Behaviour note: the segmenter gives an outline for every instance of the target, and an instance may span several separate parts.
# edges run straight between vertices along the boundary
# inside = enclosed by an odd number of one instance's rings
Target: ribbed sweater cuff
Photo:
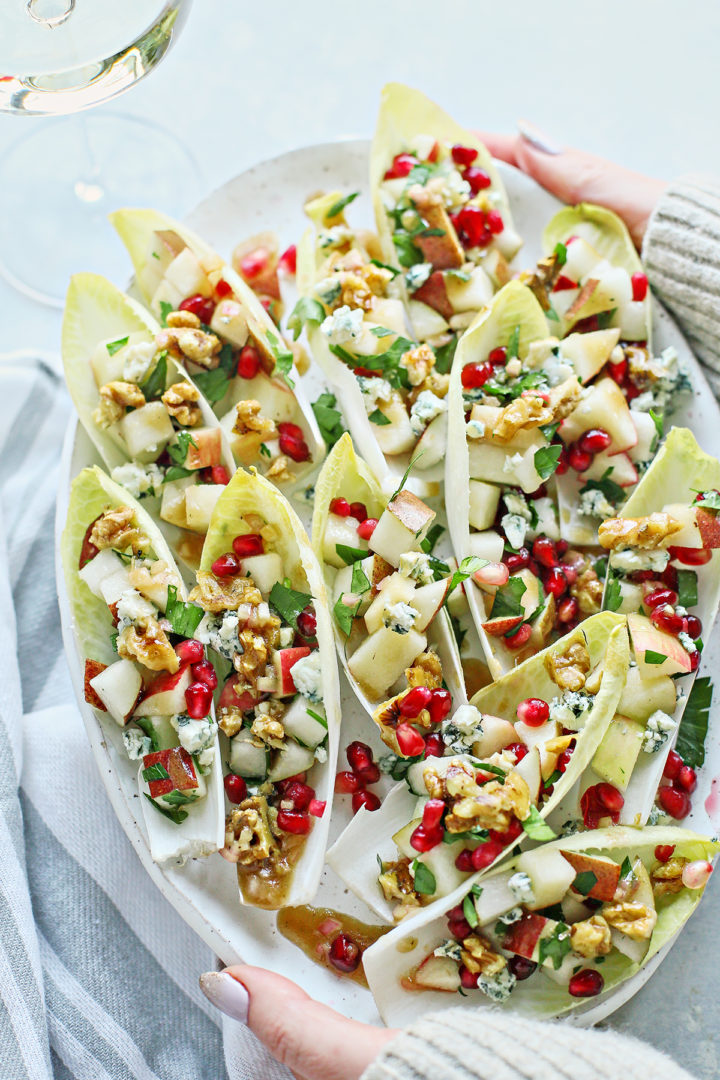
[[[616,1080],[620,1077],[631,1077],[635,1080],[692,1080],[689,1074],[668,1057],[645,1044],[614,1032],[582,1030],[567,1022],[548,1023],[524,1019],[516,1014],[486,1009],[479,1010],[453,1009],[422,1018],[389,1043],[378,1058],[364,1072],[361,1080]]]
[[[661,198],[649,220],[643,247],[643,256],[650,282],[660,298],[676,317],[701,360],[711,369],[709,376],[717,393],[720,388],[720,180],[699,174],[681,177],[670,185]]]

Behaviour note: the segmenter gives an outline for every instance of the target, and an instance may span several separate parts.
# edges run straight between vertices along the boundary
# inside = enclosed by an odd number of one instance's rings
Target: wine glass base
[[[179,218],[197,201],[203,190],[202,170],[188,148],[166,129],[147,121],[120,113],[80,115],[62,120],[35,121],[33,131],[10,146],[0,162],[0,190],[3,194],[3,212],[0,216],[0,273],[11,285],[35,300],[61,308],[71,275],[79,271],[95,271],[124,284],[131,269],[126,251],[107,220],[109,212],[125,206],[148,206]]]

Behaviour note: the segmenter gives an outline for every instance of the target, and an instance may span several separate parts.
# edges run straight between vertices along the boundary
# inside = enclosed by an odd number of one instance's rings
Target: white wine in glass
[[[0,271],[13,285],[42,302],[60,306],[71,273],[82,268],[110,273],[122,265],[105,219],[110,210],[125,204],[157,205],[172,213],[182,213],[197,195],[200,176],[197,163],[187,148],[165,129],[147,120],[104,111],[88,116],[38,121],[1,155],[0,180],[4,206],[0,224]],[[155,68],[167,54],[187,19],[192,0],[0,0],[0,113],[16,117],[63,117],[94,107],[126,91]],[[15,119],[19,130],[26,124]]]

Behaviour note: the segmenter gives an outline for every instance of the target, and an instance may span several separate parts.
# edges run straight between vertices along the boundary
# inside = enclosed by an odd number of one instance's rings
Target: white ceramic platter
[[[377,1023],[379,1018],[369,992],[311,962],[276,930],[275,915],[240,906],[238,898],[235,868],[218,856],[189,862],[183,867],[160,868],[151,861],[136,785],[136,770],[128,760],[119,758],[106,742],[92,709],[83,700],[82,658],[77,653],[58,554],[57,576],[65,646],[75,691],[92,748],[111,803],[144,868],[177,911],[226,964],[241,960],[275,970],[298,981],[310,994],[356,1019]],[[301,209],[308,196],[321,190],[362,191],[351,211],[351,221],[369,226],[373,220],[367,181],[369,142],[355,139],[300,149],[253,167],[211,194],[189,217],[187,222],[227,258],[237,241],[268,228],[278,232],[282,248],[298,240],[307,223]],[[704,450],[720,457],[720,410],[700,369],[670,316],[655,306],[655,350],[674,344],[689,364],[695,393],[685,408],[674,416],[675,423],[690,425]],[[527,177],[508,166],[501,166],[512,204],[517,229],[526,241],[517,264],[530,265],[541,255],[540,238],[544,225],[561,204]],[[71,479],[86,465],[99,463],[89,439],[74,421],[67,432],[57,505],[56,550],[65,520]],[[708,816],[712,778],[720,773],[720,746],[709,738],[707,760],[693,799],[694,811],[685,824],[702,833],[715,833],[720,821]],[[584,1025],[598,1022],[635,994],[660,963],[669,946],[640,973],[602,1001],[587,1006],[575,1021]],[[343,748],[356,737],[370,743],[379,755],[384,749],[370,722],[341,675],[343,686]],[[315,903],[373,922],[373,916],[326,867]],[[331,844],[350,819],[349,796],[336,799],[330,833]],[[705,651],[703,671],[712,670],[720,655],[720,633],[717,629]],[[304,378],[312,401],[323,386],[320,374],[312,369]],[[308,525],[311,508],[307,503],[297,507]]]

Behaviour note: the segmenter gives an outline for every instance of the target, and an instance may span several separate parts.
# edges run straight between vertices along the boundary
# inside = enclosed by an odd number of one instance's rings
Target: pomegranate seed
[[[712,550],[708,548],[698,548],[698,549],[673,546],[669,546],[668,549],[671,559],[678,561],[685,565],[696,566],[708,564],[712,557]]]
[[[695,791],[697,787],[697,775],[695,770],[691,767],[687,765],[683,765],[678,773],[676,784],[689,794]]]
[[[704,887],[709,877],[713,870],[712,864],[706,860],[696,860],[684,865],[682,872],[682,882],[685,887],[691,889],[699,889]]]
[[[352,809],[355,815],[362,807],[371,812],[378,810],[381,804],[377,795],[371,792],[362,790],[353,794],[352,799]]]
[[[636,583],[643,583],[655,580],[655,576],[653,571],[647,570],[645,571],[634,571],[630,576],[632,581]]]
[[[487,210],[486,219],[487,226],[493,235],[498,235],[504,231],[504,224],[503,219],[499,211],[495,209]]]
[[[283,831],[295,835],[306,835],[310,830],[311,824],[310,819],[308,814],[294,811],[280,810],[277,815],[277,825]]]
[[[278,427],[280,451],[299,464],[310,459],[310,451],[305,440],[301,429],[297,425],[289,423],[279,423]]]
[[[579,473],[585,472],[589,468],[592,463],[592,456],[580,448],[579,444],[575,443],[568,449],[568,463],[571,468]]]
[[[366,744],[357,740],[350,743],[346,749],[346,756],[351,769],[356,773],[365,768],[369,767],[373,762],[373,753],[370,747]]]
[[[561,274],[557,279],[552,290],[554,292],[568,291],[578,287],[578,283],[566,276]]]
[[[651,610],[650,615],[651,621],[660,629],[675,635],[682,631],[683,627],[683,618],[675,612],[673,608],[668,605],[664,605],[661,607],[656,607]]]
[[[290,275],[296,274],[297,260],[297,249],[295,244],[292,244],[280,255],[278,263],[278,268]]]
[[[230,481],[230,476],[226,468],[221,465],[216,465],[211,467],[211,480],[213,484],[226,486]]]
[[[583,969],[571,977],[568,986],[568,991],[571,996],[580,998],[596,996],[602,992],[604,985],[604,980],[600,972],[594,969]]]
[[[362,954],[360,948],[348,934],[342,932],[331,943],[328,955],[329,962],[338,970],[344,973],[354,972],[359,966]]]
[[[362,781],[354,772],[348,771],[343,771],[336,774],[335,785],[335,792],[342,794],[354,794],[362,789]]]
[[[472,933],[472,929],[463,916],[448,919],[448,929],[451,935],[457,940],[462,941]]]
[[[534,540],[532,550],[533,558],[542,566],[546,568],[557,567],[558,561],[555,545],[547,536],[540,536]]]
[[[369,541],[378,523],[378,519],[374,518],[367,518],[367,519],[359,523],[357,527],[357,533],[361,538]]]
[[[513,635],[504,639],[506,647],[510,650],[515,651],[520,649],[526,644],[530,637],[533,629],[529,623],[523,623]]]
[[[523,828],[521,823],[517,818],[513,818],[507,830],[504,831],[490,830],[489,835],[490,840],[498,843],[503,847],[505,847],[516,839],[523,833]]]
[[[266,268],[269,262],[270,254],[267,249],[260,247],[246,254],[240,261],[240,273],[247,279],[254,278]]]
[[[663,770],[663,777],[672,781],[676,780],[684,763],[679,754],[674,750],[670,750]]]
[[[509,743],[506,747],[502,748],[509,751],[515,755],[516,764],[518,763],[528,754],[528,747],[523,743],[519,742]]]
[[[528,499],[533,500],[543,498],[547,496],[547,489],[544,483],[542,484],[528,495]],[[559,553],[561,543],[567,543],[563,541],[556,541],[556,547]]]
[[[460,978],[461,984],[464,989],[475,989],[477,986],[480,974],[479,972],[471,973],[464,965],[460,967]]]
[[[493,376],[494,372],[493,366],[489,363],[469,363],[464,366],[461,373],[461,380],[462,384],[466,389],[477,388],[482,386]]]
[[[486,223],[486,215],[480,208],[472,205],[466,205],[457,215],[457,221],[464,238],[467,242],[467,246],[473,247],[478,246],[482,247],[487,246],[492,240],[492,233]]]
[[[232,543],[233,549],[236,555],[240,558],[250,557],[264,553],[264,542],[261,535],[248,533],[235,537]]]
[[[422,822],[425,829],[433,829],[440,825],[445,809],[445,803],[440,799],[430,799],[423,808]]]
[[[678,587],[678,570],[669,563],[661,575],[661,579],[664,585],[676,592]]]
[[[205,717],[209,714],[212,702],[212,691],[204,682],[193,682],[186,688],[185,695],[186,708],[189,716],[194,719],[201,719]]]
[[[503,557],[508,569],[511,574],[515,573],[524,568],[528,565],[530,558],[529,552],[527,548],[523,547],[516,553],[509,553]]]
[[[689,653],[690,664],[690,668],[691,672],[695,671],[699,668],[700,660],[700,654],[698,650]]]
[[[350,515],[360,523],[368,519],[368,513],[365,504],[361,502],[353,502],[350,506]]]
[[[686,618],[687,627],[686,631],[692,639],[696,639],[702,634],[702,622],[697,616],[691,615]]]
[[[557,609],[557,618],[560,623],[564,624],[568,624],[576,621],[579,615],[579,605],[576,597],[567,597],[560,602]]]
[[[561,773],[565,772],[570,762],[573,751],[573,747],[568,747],[559,755],[556,761],[556,769]]]
[[[635,399],[641,392],[639,388],[629,381],[625,387],[625,396],[628,403]]]
[[[188,311],[196,315],[203,324],[209,324],[212,319],[216,305],[212,299],[205,297],[200,294],[196,294],[183,300],[179,305],[178,310],[184,311]]]
[[[565,447],[563,446],[560,453],[557,466],[555,471],[557,475],[563,475],[567,472],[569,467],[567,451]]]
[[[200,661],[204,658],[204,647],[202,643],[193,639],[188,639],[178,643],[175,647],[175,652],[183,663],[196,663]]]
[[[464,146],[459,144],[452,145],[451,153],[454,163],[466,166],[471,165],[478,155],[478,150],[471,147]]]
[[[595,795],[599,803],[612,814],[618,814],[622,809],[624,805],[624,798],[620,791],[612,785],[605,782],[595,785]]]
[[[440,757],[444,756],[445,745],[440,734],[436,732],[427,736],[425,740],[425,757]]]
[[[285,787],[283,794],[283,798],[292,801],[295,811],[306,811],[315,795],[314,789],[307,784],[301,781],[294,780]]]
[[[217,558],[212,564],[212,572],[218,577],[232,576],[238,573],[240,569],[240,565],[235,555],[228,552]]]
[[[503,846],[496,841],[489,839],[473,850],[472,855],[472,860],[473,868],[477,871],[485,868],[491,864],[503,850]]]
[[[469,183],[471,190],[473,196],[490,187],[492,183],[490,176],[482,169],[478,167],[472,166],[465,170],[463,175],[465,180]]]
[[[443,688],[437,688],[432,691],[432,695],[430,703],[428,707],[432,724],[436,725],[442,722],[449,713],[452,706],[452,698],[450,692]]]
[[[366,786],[377,783],[380,778],[380,770],[378,765],[374,762],[361,768],[356,772],[363,785]]]
[[[297,622],[297,627],[300,634],[306,638],[315,638],[317,631],[317,620],[314,612],[311,608],[307,608],[298,615]]]
[[[559,556],[564,556],[567,552],[569,547],[568,540],[560,539],[555,542],[556,551]],[[543,495],[545,494],[545,490],[543,486]]]
[[[246,798],[247,788],[245,780],[240,776],[235,774],[229,773],[224,778],[223,782],[226,795],[229,801],[234,804],[239,804]]]
[[[470,873],[474,871],[474,868],[472,860],[472,851],[469,849],[465,849],[459,854],[455,860],[455,865],[458,870],[465,873]]]
[[[612,440],[610,434],[603,429],[597,428],[589,430],[582,435],[578,441],[578,445],[581,451],[592,455],[605,450],[610,446]]]
[[[654,853],[657,860],[663,863],[667,862],[672,856],[675,850],[675,845],[658,845],[655,849]]]
[[[238,357],[237,374],[244,379],[251,379],[258,375],[261,364],[261,360],[259,352],[253,346],[247,345],[241,349]]]
[[[607,366],[609,375],[619,386],[623,386],[626,382],[628,373],[628,362],[626,358],[616,363],[609,362]]]
[[[674,590],[665,588],[655,588],[644,597],[643,602],[648,608],[654,608],[663,605],[667,605],[674,606],[678,601],[678,595]]]
[[[504,366],[507,361],[507,347],[503,346],[499,346],[491,350],[487,357],[488,361],[493,367],[498,366]]]
[[[508,961],[508,968],[517,981],[525,981],[534,973],[537,968],[537,963],[517,955],[513,955]]]
[[[490,562],[472,575],[473,579],[480,585],[495,586],[500,587],[506,584],[509,578],[509,569],[507,565],[501,562]]]
[[[645,274],[641,272],[636,272],[631,276],[632,290],[632,295],[633,301],[643,301],[647,295],[648,287],[648,280]]]
[[[536,698],[529,698],[520,702],[517,707],[516,711],[518,719],[532,727],[539,727],[546,723],[549,718],[549,706],[547,702],[542,699]]]
[[[204,659],[192,665],[191,672],[193,679],[206,685],[211,690],[216,689],[218,684],[218,677],[212,664],[208,659]]]
[[[422,853],[429,851],[440,844],[443,839],[443,827],[431,829],[427,829],[422,823],[412,833],[410,839],[410,845],[416,850]]]
[[[223,279],[220,279],[215,286],[216,295],[221,298],[231,295],[233,291],[231,285]]]
[[[424,686],[415,686],[399,701],[398,708],[401,715],[407,718],[414,719],[425,709],[427,709],[432,697],[432,690]]]
[[[689,796],[686,792],[673,787],[663,786],[658,789],[658,800],[663,810],[675,820],[682,820],[690,813],[691,807],[691,801]]]
[[[551,567],[543,579],[543,583],[546,591],[551,593],[557,600],[567,591],[568,583],[565,575],[563,571],[560,567]]]
[[[418,733],[407,723],[400,723],[396,729],[396,736],[401,755],[408,757],[414,757],[423,753],[425,748],[425,743],[423,737]]]
[[[419,162],[418,158],[413,155],[406,153],[401,153],[396,155],[390,167],[384,175],[384,180],[406,177]]]
[[[339,497],[333,499],[330,503],[329,508],[330,512],[344,518],[350,516],[350,504],[345,498]]]
[[[327,804],[325,800],[319,800],[313,797],[308,807],[309,815],[320,818],[324,815]]]
[[[604,816],[602,811],[596,798],[594,788],[590,787],[582,794],[580,802],[581,810],[586,828],[591,829],[597,828],[601,817]]]

